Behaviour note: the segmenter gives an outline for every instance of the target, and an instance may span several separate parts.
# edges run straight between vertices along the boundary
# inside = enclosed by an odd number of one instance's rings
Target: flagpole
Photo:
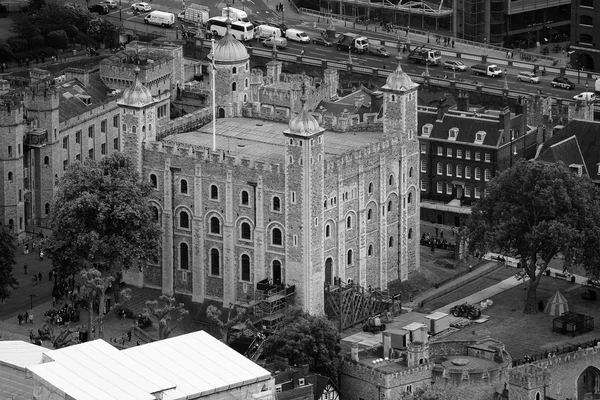
[[[216,151],[216,114],[215,85],[215,75],[216,71],[215,66],[215,54],[214,50],[215,42],[214,38],[211,39],[212,51],[212,97],[213,119],[213,151]]]

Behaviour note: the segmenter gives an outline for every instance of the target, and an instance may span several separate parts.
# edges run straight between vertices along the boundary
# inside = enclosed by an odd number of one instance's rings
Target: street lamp
[[[119,18],[121,22],[122,20],[122,0],[119,0]]]
[[[35,296],[37,295],[33,294],[28,295],[30,296],[30,310],[33,310],[33,297],[37,297]]]
[[[427,34],[427,42],[429,45],[430,41],[430,33],[428,29]]]
[[[504,73],[504,90],[508,91],[509,89],[507,79],[507,68],[505,68]]]
[[[284,5],[282,5],[281,8],[282,21],[282,25],[284,25]]]

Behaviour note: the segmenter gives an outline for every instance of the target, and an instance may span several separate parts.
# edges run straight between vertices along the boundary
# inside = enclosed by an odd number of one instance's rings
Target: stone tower
[[[407,365],[409,368],[416,367],[420,365],[428,363],[429,359],[429,344],[427,330],[425,326],[423,326],[418,330],[413,333],[413,337],[418,337],[418,339],[413,339],[413,341],[407,343]]]
[[[399,257],[400,271],[400,277],[402,281],[408,279],[408,272],[419,268],[420,262],[419,250],[420,230],[420,216],[419,145],[417,131],[417,90],[419,86],[402,70],[399,58],[396,70],[387,77],[386,84],[382,87],[383,95],[383,130],[385,135],[397,138],[399,143],[398,155],[393,163],[398,163],[399,211],[399,218],[398,235],[400,248],[406,250],[401,252]],[[390,270],[388,274],[390,278],[392,273]]]
[[[60,99],[56,88],[43,83],[39,83],[29,88],[24,92],[23,101],[24,111],[27,122],[26,130],[29,132],[28,136],[32,137],[31,133],[43,134],[45,141],[37,146],[32,145],[24,149],[27,175],[28,182],[36,182],[35,187],[32,183],[26,199],[27,220],[39,220],[49,218],[49,209],[53,201],[53,196],[58,178],[69,167],[68,162],[63,161],[62,152],[64,151],[63,146],[59,143],[61,139],[59,121],[59,111]],[[48,170],[55,171],[54,176],[46,174]]]
[[[285,273],[287,284],[296,285],[298,305],[311,314],[320,315],[324,314],[324,256],[323,211],[322,202],[324,195],[324,131],[315,119],[307,112],[305,92],[302,93],[302,101],[303,107],[299,114],[290,121],[288,130],[284,131],[286,155],[285,176],[286,210],[285,208],[286,239],[285,246],[287,266]]]
[[[133,71],[135,75],[133,85],[125,90],[122,97],[117,103],[121,107],[122,123],[122,151],[133,160],[139,173],[142,171],[142,154],[143,142],[156,141],[156,125],[155,102],[149,89],[144,86],[137,77],[140,71],[137,67]]]
[[[245,46],[231,35],[231,27],[229,19],[226,35],[220,40],[213,45],[213,52],[208,57],[214,61],[214,69],[210,68],[215,77],[215,96],[217,115],[219,117],[237,117],[242,116],[242,108],[243,104],[249,102],[251,90],[250,86],[251,76],[249,61],[249,56]],[[210,79],[213,79],[212,74]]]
[[[25,234],[24,189],[24,170],[23,166],[24,156],[24,146],[23,141],[24,135],[23,108],[21,103],[12,99],[0,99],[0,143],[4,144],[0,150],[0,197],[0,225],[9,227],[12,233],[19,234]]]
[[[551,373],[546,369],[536,365],[531,364],[514,368],[509,373],[509,388],[510,398],[513,398],[523,400],[537,400],[544,399],[546,394],[546,390],[551,384]]]

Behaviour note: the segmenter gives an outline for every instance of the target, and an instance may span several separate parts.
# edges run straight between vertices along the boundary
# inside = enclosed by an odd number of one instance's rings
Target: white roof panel
[[[0,363],[10,366],[25,369],[31,366],[41,363],[43,353],[49,350],[46,348],[22,341],[0,341]]]
[[[426,326],[422,323],[418,322],[413,322],[408,325],[403,327],[402,329],[410,331],[414,331],[420,329],[421,327],[425,327]]]
[[[435,312],[424,317],[427,319],[436,320],[449,316],[449,314],[442,312],[438,312]]]

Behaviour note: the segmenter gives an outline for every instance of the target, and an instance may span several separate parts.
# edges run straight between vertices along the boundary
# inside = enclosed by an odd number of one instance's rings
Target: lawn
[[[574,345],[600,337],[594,330],[590,332],[572,337],[552,332],[552,322],[554,317],[544,313],[540,313],[528,315],[523,313],[528,284],[524,283],[490,298],[494,301],[493,306],[483,311],[484,315],[490,315],[489,321],[479,324],[474,323],[445,337],[448,340],[480,339],[487,337],[493,337],[505,343],[506,349],[515,360],[527,355],[535,355],[550,351],[554,351],[558,348]],[[542,300],[545,304],[558,289],[568,301],[570,310],[593,317],[596,321],[600,321],[600,310],[596,301],[583,300],[581,296],[585,289],[582,285],[573,284],[564,280],[551,277],[543,276],[537,291],[538,300]],[[447,303],[452,299],[446,299],[443,303]]]

